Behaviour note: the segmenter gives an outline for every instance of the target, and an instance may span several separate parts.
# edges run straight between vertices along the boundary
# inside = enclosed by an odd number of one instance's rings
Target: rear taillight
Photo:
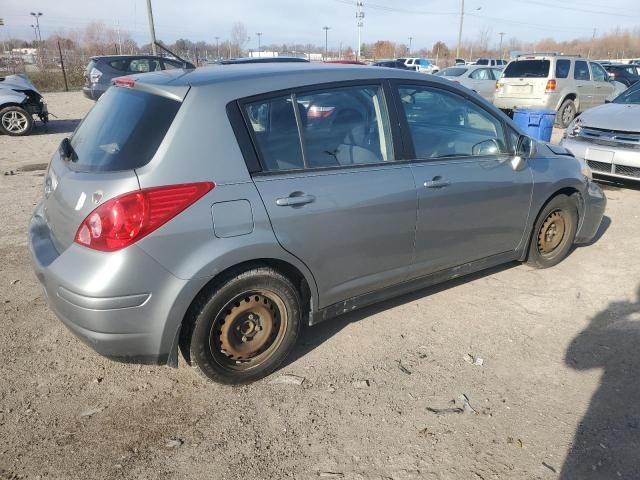
[[[90,82],[93,83],[97,83],[101,77],[102,76],[102,72],[93,66],[90,71]]]
[[[92,249],[103,251],[116,251],[134,243],[155,230],[179,214],[214,188],[215,184],[211,182],[172,185],[145,189],[124,194],[109,200],[91,212],[79,227],[75,236],[75,242]]]
[[[112,80],[113,84],[117,86],[130,88],[134,87],[135,83],[135,79],[125,76],[123,77],[117,77]]]
[[[545,90],[545,93],[551,93],[556,91],[556,80],[554,79],[549,79],[547,82]]]
[[[496,92],[499,92],[500,90],[500,81],[498,81],[500,80],[496,81]]]
[[[331,116],[335,109],[335,107],[329,106],[311,106],[307,113],[307,118],[327,118]]]

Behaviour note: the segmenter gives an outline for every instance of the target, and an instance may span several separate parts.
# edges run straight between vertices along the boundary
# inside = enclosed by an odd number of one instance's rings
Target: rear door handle
[[[315,196],[311,195],[294,195],[296,196],[291,196],[283,198],[276,199],[276,204],[279,206],[297,206],[311,203],[315,201]]]
[[[448,181],[443,180],[441,176],[435,176],[432,180],[428,181],[425,181],[423,185],[424,185],[425,188],[434,188],[436,189],[448,187],[451,183]]]

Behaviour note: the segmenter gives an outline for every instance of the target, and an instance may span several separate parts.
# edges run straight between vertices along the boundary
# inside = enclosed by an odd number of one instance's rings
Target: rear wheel
[[[574,101],[571,99],[566,99],[559,108],[558,112],[557,119],[559,126],[566,129],[576,116],[577,110]]]
[[[29,134],[33,127],[33,117],[25,110],[18,106],[9,106],[0,110],[0,131],[6,135],[15,136],[25,136]]]
[[[573,245],[578,225],[578,214],[575,202],[565,195],[557,195],[548,202],[539,215],[533,230],[526,264],[535,268],[546,268],[554,266],[567,257]]]
[[[226,384],[242,384],[257,380],[272,373],[284,360],[295,345],[301,326],[301,302],[299,293],[288,279],[277,271],[267,267],[259,267],[225,277],[218,285],[203,293],[192,309],[183,341],[183,349],[187,348],[191,363],[209,379]]]

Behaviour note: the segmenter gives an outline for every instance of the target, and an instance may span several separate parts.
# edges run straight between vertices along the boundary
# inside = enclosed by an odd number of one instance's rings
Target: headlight
[[[592,171],[591,169],[586,162],[586,161],[580,158],[577,158],[578,162],[580,163],[581,173],[584,176],[589,179],[593,179]]]
[[[572,138],[578,136],[583,128],[583,124],[582,120],[579,116],[578,118],[574,119],[565,131],[565,138],[568,137]]]

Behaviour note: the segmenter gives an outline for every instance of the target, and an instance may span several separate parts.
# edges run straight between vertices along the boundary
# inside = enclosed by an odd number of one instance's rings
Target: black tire
[[[31,133],[33,126],[33,117],[25,110],[18,106],[9,106],[0,110],[0,132],[10,136],[25,136]]]
[[[561,194],[552,198],[540,212],[533,229],[526,263],[531,267],[540,269],[554,266],[567,257],[573,246],[578,224],[578,212],[575,202],[568,196]]]
[[[562,128],[567,128],[576,116],[577,112],[576,105],[572,99],[566,99],[561,105],[557,113],[557,121],[558,125]]]
[[[269,267],[256,267],[247,270],[232,272],[201,293],[192,306],[183,326],[181,345],[184,357],[208,379],[221,383],[235,385],[248,383],[267,376],[277,369],[294,347],[300,332],[302,305],[300,295],[294,286],[284,275]]]

